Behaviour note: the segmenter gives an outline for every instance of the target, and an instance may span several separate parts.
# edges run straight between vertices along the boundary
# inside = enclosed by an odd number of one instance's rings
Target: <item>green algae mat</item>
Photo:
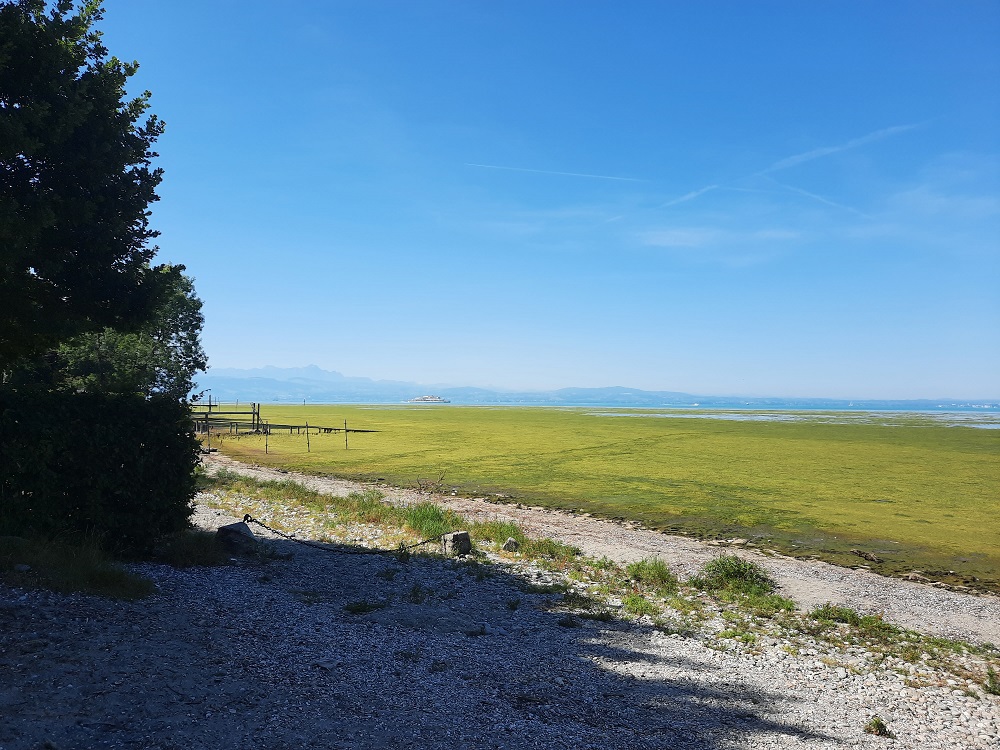
[[[261,417],[273,424],[296,424],[378,430],[372,433],[350,433],[346,450],[343,433],[318,434],[276,429],[266,440],[260,435],[214,435],[212,444],[233,458],[282,468],[477,496],[500,495],[506,501],[589,512],[601,517],[634,520],[650,528],[704,538],[745,538],[761,547],[899,574],[917,570],[932,578],[1000,592],[1000,432],[987,416],[900,413],[716,412],[527,407],[264,405]],[[878,561],[863,560],[850,550],[867,552]]]

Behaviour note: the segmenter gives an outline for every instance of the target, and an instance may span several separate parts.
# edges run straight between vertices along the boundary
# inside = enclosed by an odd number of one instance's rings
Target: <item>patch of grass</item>
[[[864,727],[864,732],[878,736],[890,738],[894,738],[895,734],[889,729],[887,725],[882,718],[877,715],[871,717]]]
[[[845,606],[835,605],[828,603],[815,608],[809,613],[809,617],[816,620],[828,622],[841,623],[856,626],[860,626],[862,617],[856,610]]]
[[[523,549],[528,539],[517,523],[511,521],[497,520],[490,521],[473,523],[469,527],[470,534],[474,541],[479,540],[490,542],[498,546],[502,545],[510,538],[514,538]]]
[[[786,612],[792,612],[796,610],[797,606],[793,600],[776,594],[765,594],[765,595],[749,597],[746,603],[747,607],[755,614],[761,617],[772,617],[779,613]]]
[[[457,563],[458,569],[467,575],[473,577],[479,582],[483,581],[493,576],[493,569],[489,566],[481,563],[475,560],[464,560]]]
[[[400,515],[399,509],[386,504],[381,493],[372,490],[361,493],[352,493],[343,501],[336,503],[335,508],[346,518],[364,523],[380,525],[398,524]]]
[[[660,613],[659,608],[653,603],[638,593],[632,592],[623,597],[622,602],[623,609],[628,613],[637,616],[654,616]]]
[[[660,594],[664,596],[676,593],[678,590],[679,582],[676,576],[662,559],[655,558],[646,558],[626,565],[626,573],[636,581],[650,586]]]
[[[30,540],[19,537],[5,536],[0,538],[0,576],[9,586],[38,587],[64,593],[79,592],[126,600],[141,599],[153,593],[155,587],[152,581],[126,570],[104,553],[96,542],[87,540],[77,541],[52,541]]]
[[[545,558],[562,562],[568,562],[582,554],[581,550],[577,547],[547,538],[540,539],[526,539],[520,550],[526,556],[538,558]]]
[[[1000,680],[998,677],[997,673],[992,666],[987,668],[987,678],[983,685],[985,692],[992,695],[1000,695]]]
[[[406,507],[403,514],[405,525],[423,539],[439,537],[445,534],[462,528],[465,524],[464,519],[456,513],[442,508],[432,503],[426,502]]]
[[[344,611],[356,615],[369,613],[386,607],[388,603],[384,601],[375,601],[361,600],[348,603],[344,607]]]
[[[764,569],[755,563],[735,555],[722,555],[705,564],[699,576],[691,580],[693,585],[704,590],[717,592],[721,591],[748,596],[763,596],[773,592],[776,586]]]

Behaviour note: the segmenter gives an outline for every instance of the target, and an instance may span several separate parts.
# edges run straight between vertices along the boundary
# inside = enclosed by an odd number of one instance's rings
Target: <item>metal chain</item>
[[[244,514],[243,523],[250,523],[258,525],[271,532],[290,541],[306,546],[333,553],[342,554],[396,554],[433,542],[440,542],[444,535],[435,536],[409,545],[401,545],[395,549],[361,548],[333,549],[328,546],[305,540],[298,539],[286,533],[273,528],[259,520],[254,518],[249,514]]]

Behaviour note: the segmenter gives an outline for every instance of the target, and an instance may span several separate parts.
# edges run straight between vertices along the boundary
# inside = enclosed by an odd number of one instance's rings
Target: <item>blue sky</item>
[[[880,398],[997,398],[1000,394],[1000,9],[999,2],[401,2],[304,0],[281,10],[272,2],[106,0],[105,41],[114,55],[141,63],[133,88],[153,91],[153,110],[168,123],[158,148],[166,175],[154,213],[162,259],[186,264],[206,305],[205,344],[213,366],[316,365],[354,375],[425,382],[523,388],[615,385],[710,394]]]

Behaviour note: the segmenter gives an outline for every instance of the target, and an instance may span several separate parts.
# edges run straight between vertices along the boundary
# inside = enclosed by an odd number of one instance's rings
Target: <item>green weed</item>
[[[692,580],[692,584],[707,591],[722,591],[749,596],[763,596],[773,592],[776,586],[762,567],[755,563],[735,555],[723,555],[705,563],[699,576]]]
[[[636,593],[630,593],[622,598],[623,609],[628,613],[637,616],[656,616],[660,611],[658,607],[640,594]]]
[[[505,543],[508,538],[514,538],[522,548],[526,544],[527,538],[520,526],[513,521],[491,520],[470,525],[470,533],[474,540],[487,541],[499,546]]]
[[[626,573],[636,581],[650,586],[663,596],[676,593],[679,585],[678,579],[663,560],[656,558],[647,558],[626,565]]]
[[[426,502],[407,507],[404,511],[404,524],[422,538],[435,538],[456,530],[463,526],[464,520],[453,512],[442,508],[432,503]]]
[[[983,686],[985,691],[989,694],[994,695],[1000,695],[1000,680],[992,666],[987,668],[987,678]]]
[[[864,732],[878,736],[893,738],[896,736],[890,730],[885,722],[879,716],[875,715],[868,721],[864,727]]]
[[[860,627],[862,616],[853,609],[843,606],[835,605],[828,603],[813,609],[809,614],[810,618],[821,621],[841,623]]]

